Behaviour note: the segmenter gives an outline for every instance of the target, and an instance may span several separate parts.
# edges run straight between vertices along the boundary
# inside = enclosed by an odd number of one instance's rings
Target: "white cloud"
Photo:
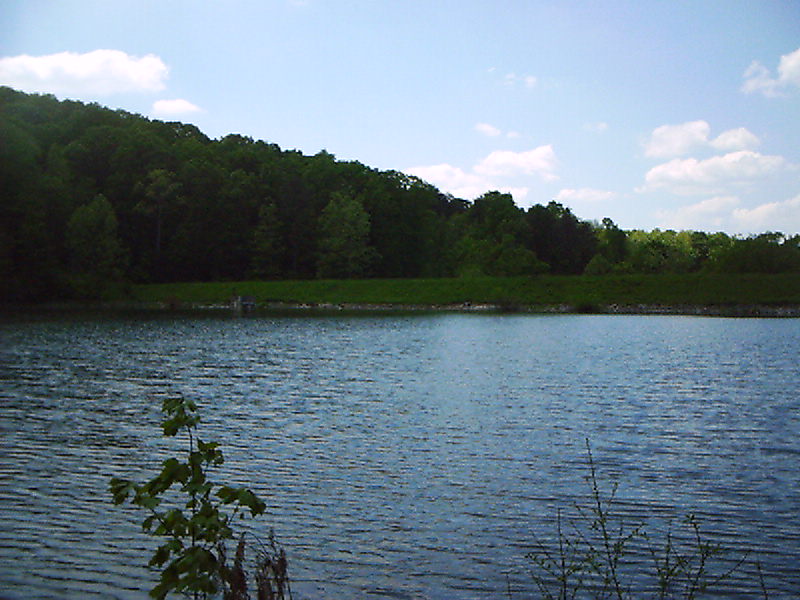
[[[449,164],[442,164],[427,166],[419,166],[405,169],[406,173],[416,176],[457,197],[468,199],[473,199],[489,191],[495,190],[511,194],[521,207],[531,189],[517,178],[534,175],[546,181],[558,179],[554,172],[557,162],[552,146],[546,145],[525,152],[497,151],[491,153],[468,171]]]
[[[600,202],[611,199],[615,196],[614,192],[601,190],[590,188],[584,188],[576,189],[566,188],[559,191],[555,198],[556,201],[563,202]]]
[[[494,137],[498,136],[502,133],[501,130],[487,123],[477,123],[474,128],[478,132],[490,137]]]
[[[166,117],[199,112],[203,112],[201,108],[186,100],[182,99],[174,99],[172,100],[161,100],[154,102],[152,110],[153,114]]]
[[[141,57],[132,56],[122,51],[100,49],[82,54],[66,52],[41,56],[22,55],[0,59],[0,83],[27,92],[102,95],[129,92],[152,92],[164,90],[169,69],[159,57],[152,54]]]
[[[780,231],[790,235],[800,232],[800,195],[785,201],[764,203],[750,207],[743,206],[744,201],[736,196],[715,196],[687,206],[683,206],[673,210],[661,210],[656,213],[660,227],[682,230],[713,231],[727,231],[732,233],[755,234],[767,231]]]
[[[760,142],[759,138],[744,127],[724,131],[714,139],[709,138],[711,128],[707,121],[698,120],[677,125],[664,125],[656,128],[645,143],[645,155],[650,157],[663,158],[682,156],[693,150],[710,147],[716,149],[726,151],[747,150],[756,147]]]
[[[460,168],[447,164],[414,167],[404,170],[408,174],[413,175],[440,188],[444,191],[452,194],[457,197],[468,199],[475,198],[492,188],[490,184],[483,178],[473,173],[468,173]]]
[[[738,208],[733,211],[733,217],[740,230],[752,233],[768,231],[781,231],[788,234],[800,232],[800,195],[782,202],[774,202],[762,204],[751,209],[745,208]]]
[[[546,181],[552,181],[558,178],[554,172],[557,166],[557,161],[552,145],[544,145],[528,151],[518,152],[497,150],[491,153],[474,167],[475,172],[481,175],[492,177],[497,176],[537,175]]]
[[[491,190],[511,194],[516,204],[522,208],[527,208],[526,199],[530,188],[522,186],[509,186],[501,185]]]
[[[649,139],[645,144],[645,155],[651,157],[662,157],[679,156],[698,146],[707,144],[711,126],[705,121],[699,120],[676,125],[663,125],[654,129]]]
[[[788,166],[787,162],[782,156],[764,155],[751,151],[743,150],[703,160],[693,158],[683,159],[674,159],[650,169],[645,176],[645,186],[636,191],[647,191],[663,187],[676,194],[684,194],[713,193],[732,184],[744,183],[776,172]]]
[[[519,186],[498,185],[490,180],[473,173],[468,173],[460,168],[447,164],[415,167],[404,170],[408,174],[416,176],[425,181],[456,197],[466,199],[474,199],[489,191],[498,191],[511,194],[517,203],[522,203],[529,193],[529,187]]]
[[[741,90],[746,93],[753,93],[758,92],[768,97],[780,96],[790,87],[800,87],[800,47],[798,49],[788,54],[781,56],[778,67],[777,77],[773,77],[770,71],[758,61],[753,61],[743,74],[744,80]]]
[[[731,210],[740,204],[740,200],[734,196],[716,196],[688,206],[684,206],[674,210],[665,210],[659,211],[655,214],[661,222],[662,227],[680,230],[688,229],[693,230],[723,229],[731,214]]]
[[[760,139],[744,127],[728,130],[722,133],[714,139],[710,141],[710,145],[714,148],[725,151],[730,151],[752,149],[760,144]]]
[[[516,131],[510,131],[506,133],[506,137],[510,139],[517,139],[521,137],[520,133]]]

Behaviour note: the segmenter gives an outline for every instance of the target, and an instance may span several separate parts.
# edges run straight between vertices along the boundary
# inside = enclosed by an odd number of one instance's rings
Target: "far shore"
[[[30,305],[5,305],[12,311],[38,312],[75,311],[126,312],[130,311],[176,313],[217,313],[238,315],[281,314],[335,314],[460,313],[558,315],[581,314],[614,315],[666,315],[777,318],[800,318],[800,305],[732,304],[727,305],[663,304],[619,304],[593,305],[552,304],[542,305],[515,305],[469,302],[448,304],[364,303],[326,303],[265,302],[243,309],[234,303],[127,301],[106,302],[55,302]]]
[[[689,274],[622,274],[599,276],[577,275],[540,275],[528,277],[495,277],[404,279],[276,280],[189,282],[119,285],[108,288],[103,301],[60,301],[54,298],[22,308],[45,309],[97,309],[179,311],[227,311],[236,314],[275,312],[341,313],[432,312],[489,313],[691,315],[745,317],[800,317],[800,274],[730,274],[693,273]]]

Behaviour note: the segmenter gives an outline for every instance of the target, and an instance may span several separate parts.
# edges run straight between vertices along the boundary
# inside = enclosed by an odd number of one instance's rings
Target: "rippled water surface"
[[[0,598],[142,598],[157,576],[144,567],[154,544],[139,532],[140,514],[111,504],[106,484],[113,474],[143,478],[169,448],[158,427],[162,397],[179,392],[201,404],[203,438],[220,440],[226,455],[225,478],[247,484],[268,501],[268,516],[252,525],[264,537],[272,526],[288,552],[296,599],[479,599],[536,597],[524,560],[535,539],[551,538],[556,510],[586,499],[586,437],[590,440],[602,483],[619,482],[620,513],[630,522],[644,521],[655,530],[691,511],[714,540],[760,560],[771,598],[800,598],[800,320],[720,319],[695,317],[474,315],[292,317],[98,316],[68,314],[0,318]],[[751,558],[721,589],[719,597],[759,597]]]

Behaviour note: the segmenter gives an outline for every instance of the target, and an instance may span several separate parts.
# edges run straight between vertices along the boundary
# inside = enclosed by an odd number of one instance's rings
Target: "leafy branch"
[[[200,420],[195,402],[179,396],[165,399],[162,407],[165,418],[161,425],[165,436],[173,437],[182,432],[186,435],[188,445],[185,456],[181,458],[171,457],[163,461],[160,472],[148,481],[140,484],[121,478],[112,478],[109,485],[114,504],[130,503],[146,510],[148,514],[141,523],[144,532],[163,539],[149,561],[149,566],[162,569],[159,582],[149,593],[153,598],[162,599],[173,592],[192,595],[195,599],[211,597],[223,590],[226,598],[246,598],[246,583],[235,582],[236,562],[233,569],[226,567],[224,543],[233,537],[232,526],[239,516],[260,516],[265,510],[266,504],[247,488],[218,485],[209,479],[210,471],[224,463],[223,453],[215,442],[204,442],[195,435]],[[244,555],[244,539],[242,535],[237,556],[240,565]],[[175,488],[185,499],[179,501],[167,493]],[[285,579],[285,555],[281,549],[280,554],[283,558],[282,575]],[[275,598],[284,598],[282,590]],[[234,595],[236,588],[241,595]],[[271,535],[271,544],[276,547]]]

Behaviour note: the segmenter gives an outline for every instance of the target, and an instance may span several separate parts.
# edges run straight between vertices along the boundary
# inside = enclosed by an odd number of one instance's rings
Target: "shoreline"
[[[122,312],[135,311],[169,313],[229,313],[235,315],[254,315],[275,313],[290,314],[318,314],[465,313],[492,314],[568,315],[572,314],[621,315],[658,315],[767,318],[800,318],[800,305],[790,304],[777,305],[761,304],[729,304],[725,305],[622,303],[604,304],[538,304],[530,305],[464,302],[449,304],[361,303],[338,303],[264,302],[245,308],[233,303],[134,301],[115,301],[111,302],[60,302],[37,304],[17,304],[0,306],[0,312],[70,312],[77,311]]]

